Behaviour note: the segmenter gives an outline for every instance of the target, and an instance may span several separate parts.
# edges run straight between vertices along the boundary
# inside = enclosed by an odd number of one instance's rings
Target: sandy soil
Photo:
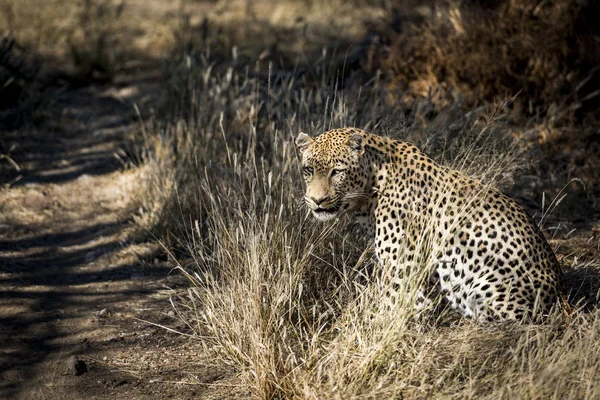
[[[144,169],[126,167],[127,134],[140,127],[133,103],[146,110],[154,101],[160,79],[137,81],[124,77],[118,87],[89,87],[64,92],[56,97],[55,111],[61,116],[55,127],[41,131],[13,132],[4,138],[16,144],[13,157],[22,170],[15,185],[0,191],[0,399],[159,398],[221,397],[227,377],[224,372],[207,368],[198,342],[151,324],[161,324],[180,331],[186,330],[173,311],[168,298],[186,289],[187,281],[173,272],[165,261],[155,258],[156,245],[143,239],[143,232],[137,232],[130,220],[135,212],[135,191]]]

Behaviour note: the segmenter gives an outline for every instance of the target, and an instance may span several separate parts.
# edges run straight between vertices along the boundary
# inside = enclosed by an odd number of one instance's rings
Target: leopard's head
[[[317,219],[324,221],[333,219],[343,211],[353,210],[365,200],[365,190],[367,178],[362,161],[365,150],[365,139],[364,135],[355,130],[332,130],[313,138],[303,132],[296,137],[296,144],[301,153],[302,171],[306,185],[305,202]]]

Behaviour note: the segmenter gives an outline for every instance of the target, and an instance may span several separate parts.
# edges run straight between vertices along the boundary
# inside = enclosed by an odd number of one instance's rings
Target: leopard
[[[437,298],[461,315],[483,325],[499,322],[536,322],[562,307],[564,275],[556,256],[540,228],[522,206],[494,186],[437,162],[416,146],[407,142],[349,127],[329,130],[314,137],[302,132],[297,135],[295,141],[301,160],[300,166],[305,183],[304,202],[316,220],[327,222],[347,213],[362,226],[371,242],[379,265],[395,266],[400,281],[406,268],[419,268],[426,264],[431,266],[414,305],[417,310],[423,310]]]

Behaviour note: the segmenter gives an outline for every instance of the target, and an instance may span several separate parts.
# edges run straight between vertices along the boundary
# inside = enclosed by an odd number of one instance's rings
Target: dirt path
[[[134,193],[141,174],[139,169],[124,167],[125,134],[139,127],[132,103],[143,105],[152,101],[156,85],[131,83],[118,88],[89,87],[64,93],[57,98],[56,108],[61,114],[55,129],[27,133],[19,132],[6,138],[18,144],[13,157],[22,169],[22,177],[12,188],[0,190],[0,398],[64,399],[121,397],[136,398],[193,397],[207,388],[205,384],[221,376],[197,367],[202,357],[185,338],[142,322],[135,318],[177,326],[167,298],[174,293],[172,288],[186,285],[179,277],[170,274],[167,264],[152,259],[153,245],[143,242],[131,223]],[[75,354],[80,361],[79,374],[72,358]]]

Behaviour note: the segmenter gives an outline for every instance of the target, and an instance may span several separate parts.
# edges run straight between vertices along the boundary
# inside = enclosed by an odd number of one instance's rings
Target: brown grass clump
[[[39,77],[39,60],[26,53],[13,37],[7,36],[0,39],[0,130],[7,130],[14,129],[26,123],[34,123],[38,118],[45,99],[43,95],[46,86]],[[0,153],[8,151],[0,144]]]
[[[597,2],[568,0],[534,1],[516,1],[501,0],[481,2],[432,1],[411,7],[401,6],[392,13],[392,23],[371,38],[372,43],[362,63],[365,71],[382,70],[390,92],[389,99],[407,110],[423,126],[453,130],[449,115],[477,113],[502,99],[513,98],[503,111],[514,136],[538,149],[537,166],[529,170],[535,183],[529,186],[527,197],[540,199],[546,193],[553,197],[564,184],[574,178],[580,179],[583,185],[573,185],[570,190],[574,205],[562,208],[558,213],[582,214],[582,210],[597,206],[599,158],[597,154],[597,133],[600,126],[600,69],[600,33],[595,22],[600,14]]]
[[[26,2],[14,0],[3,0],[0,4],[0,20],[4,29],[15,37],[27,49],[40,55],[64,73],[76,74],[83,78],[105,78],[113,74],[123,47],[117,38],[121,27],[119,23],[125,4],[110,0],[86,0],[69,3],[57,1],[36,1]]]
[[[193,285],[173,303],[188,332],[202,343],[216,364],[228,368],[236,381],[256,398],[356,399],[361,398],[594,398],[599,396],[600,355],[595,345],[600,335],[600,318],[594,292],[576,296],[588,302],[588,309],[578,308],[569,319],[555,314],[546,325],[513,325],[484,329],[443,309],[416,323],[413,308],[415,289],[431,267],[427,256],[438,243],[425,231],[421,239],[420,268],[407,274],[400,298],[391,309],[383,302],[395,271],[377,266],[362,233],[345,217],[330,226],[315,222],[301,205],[301,179],[293,139],[300,130],[315,134],[337,126],[357,126],[376,133],[407,139],[427,150],[439,161],[484,181],[484,185],[509,186],[518,171],[529,163],[522,144],[513,140],[515,132],[511,101],[489,102],[471,109],[468,102],[440,87],[406,102],[390,102],[389,84],[378,74],[371,77],[340,70],[336,55],[324,49],[317,58],[298,56],[298,65],[291,65],[285,44],[270,43],[266,32],[296,32],[296,28],[245,26],[228,38],[216,21],[199,22],[200,44],[194,41],[193,18],[187,19],[176,36],[181,40],[167,65],[163,106],[143,126],[141,140],[146,167],[136,221],[157,236],[181,271]],[[573,272],[597,268],[597,260],[587,260],[584,267],[574,258]],[[247,43],[239,38],[255,30],[258,43]],[[297,50],[308,44],[297,38],[292,47]],[[503,93],[492,94],[479,93],[483,102]],[[278,21],[284,25],[295,19],[290,14]]]
[[[132,0],[81,0],[73,1],[45,0],[0,0],[0,35],[12,35],[26,51],[40,56],[44,61],[45,72],[52,77],[60,78],[62,83],[71,83],[79,85],[90,83],[108,83],[132,62],[148,61],[163,55],[166,48],[173,43],[173,28],[178,24],[177,8],[171,5],[164,5],[159,2],[144,2]],[[158,26],[156,20],[166,21]]]
[[[418,23],[401,20],[401,31],[387,35],[390,41],[389,52],[381,58],[381,66],[391,77],[390,88],[399,89],[402,97],[425,97],[439,88],[445,92],[454,90],[471,104],[492,101],[519,93],[515,103],[522,116],[529,117],[564,112],[567,107],[589,110],[598,106],[598,94],[600,55],[599,33],[596,24],[600,11],[594,1],[559,0],[543,1],[506,1],[491,2],[465,2],[460,5],[454,2],[435,2],[430,9],[422,10]]]
[[[334,126],[354,125],[418,143],[441,161],[494,185],[509,181],[523,161],[520,147],[508,140],[510,130],[504,125],[506,104],[471,113],[448,115],[449,126],[429,126],[426,136],[420,132],[418,119],[408,118],[388,107],[383,84],[376,80],[360,85],[348,83],[343,91],[336,86],[338,81],[326,60],[310,66],[322,78],[319,85],[299,79],[293,71],[263,78],[260,73],[238,66],[235,59],[214,64],[205,52],[187,53],[173,62],[162,120],[154,120],[145,127],[146,159],[149,168],[139,221],[161,239],[193,286],[174,303],[181,318],[204,345],[216,364],[230,367],[241,387],[248,387],[255,398],[315,398],[338,399],[369,398],[593,398],[599,395],[596,375],[600,370],[599,353],[590,350],[600,334],[599,316],[593,307],[590,313],[578,311],[568,320],[557,314],[548,325],[511,326],[485,330],[446,311],[421,324],[414,324],[413,304],[416,284],[427,272],[426,255],[434,245],[424,233],[422,269],[407,278],[403,295],[391,311],[381,305],[394,272],[377,267],[360,232],[345,220],[327,226],[314,221],[300,204],[301,179],[292,138],[301,129],[315,134]]]

